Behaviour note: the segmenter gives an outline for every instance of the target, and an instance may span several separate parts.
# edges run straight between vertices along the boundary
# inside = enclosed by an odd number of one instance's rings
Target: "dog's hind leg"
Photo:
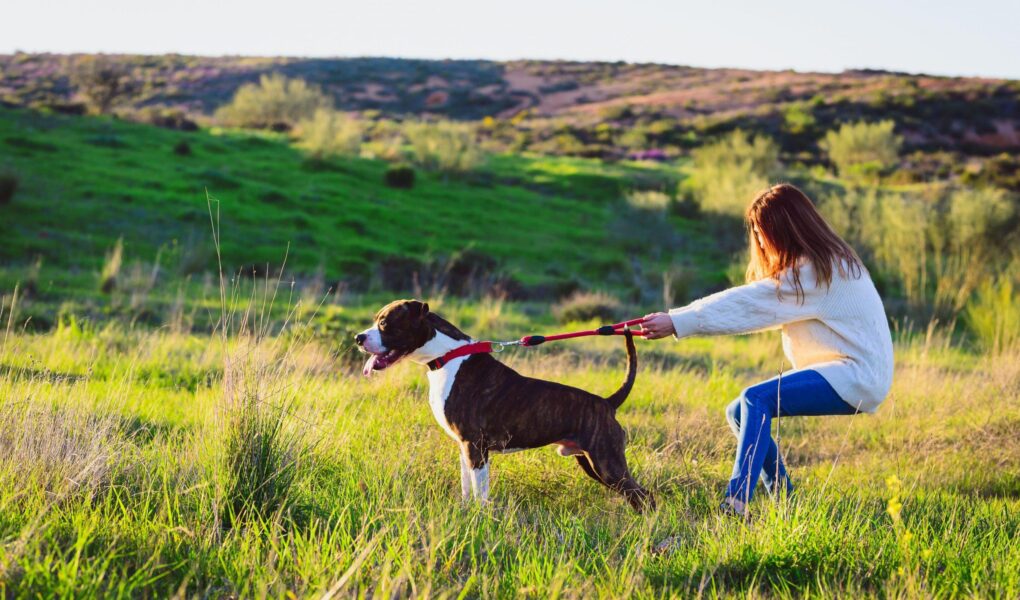
[[[600,484],[603,483],[601,479],[593,469],[588,457],[582,454],[583,455],[575,455],[575,458],[578,464],[585,473],[591,478]]]
[[[636,511],[641,512],[647,508],[654,508],[655,504],[654,499],[650,493],[634,480],[629,471],[623,452],[622,443],[620,448],[605,448],[598,452],[590,452],[591,464],[598,480],[608,487],[622,494]]]

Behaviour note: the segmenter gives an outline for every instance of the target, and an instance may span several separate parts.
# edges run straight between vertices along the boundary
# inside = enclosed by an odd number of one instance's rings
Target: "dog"
[[[474,342],[469,336],[430,310],[427,303],[416,300],[397,300],[383,307],[375,316],[373,326],[356,335],[355,342],[361,351],[371,355],[363,368],[365,376],[383,370],[404,359],[429,366],[429,401],[434,417],[445,432],[460,445],[461,489],[463,499],[488,503],[490,455],[556,444],[561,456],[573,456],[587,476],[621,494],[637,512],[654,506],[653,496],[633,479],[625,459],[625,433],[614,414],[630,393],[636,376],[637,358],[632,333],[626,332],[628,369],[625,381],[617,391],[605,398],[566,385],[522,376],[486,352],[444,359],[452,351]]]

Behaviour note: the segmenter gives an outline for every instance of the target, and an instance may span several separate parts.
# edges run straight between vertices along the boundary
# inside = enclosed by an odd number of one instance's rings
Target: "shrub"
[[[19,182],[19,178],[12,173],[0,173],[0,205],[6,205],[11,203],[16,192]]]
[[[670,206],[670,212],[675,215],[685,218],[692,219],[696,219],[700,218],[700,205],[689,189],[682,189],[680,196],[674,199]]]
[[[655,190],[635,190],[627,193],[625,196],[627,203],[632,207],[641,210],[654,212],[665,213],[669,210],[672,204],[672,200],[670,196],[663,192]]]
[[[767,187],[771,179],[779,173],[778,146],[770,138],[763,136],[750,137],[742,131],[737,130],[722,139],[692,151],[693,163],[690,177],[681,183],[680,196],[684,196],[689,190],[703,210],[728,214],[741,215],[756,193]]]
[[[813,128],[816,124],[816,120],[809,107],[799,104],[794,104],[787,107],[783,112],[784,124],[785,130],[792,134],[797,135],[804,133]]]
[[[476,142],[473,128],[468,125],[442,121],[434,123],[410,123],[405,129],[405,133],[411,145],[415,162],[424,168],[449,173],[462,173],[470,171],[480,163],[482,156]]]
[[[982,254],[996,253],[1000,247],[1002,237],[1008,233],[1005,229],[1010,225],[1015,213],[1014,205],[1004,191],[992,188],[985,188],[977,190],[965,189],[953,191],[949,197],[945,227],[953,251],[960,252],[964,250],[977,251]]]
[[[578,291],[553,306],[552,311],[555,317],[562,323],[597,320],[605,322],[613,321],[618,316],[621,306],[620,302],[615,297],[603,292],[590,292]]]
[[[1009,256],[1000,250],[1010,245],[1017,235],[1014,211],[1007,195],[999,190],[957,190],[925,196],[913,194],[883,193],[874,188],[827,196],[821,204],[821,210],[837,232],[845,236],[862,256],[880,285],[906,299],[908,306],[921,314],[949,320],[965,307],[973,291],[987,279],[997,277]]]
[[[174,154],[181,156],[189,156],[193,153],[190,145],[186,140],[182,140],[174,145],[173,150]]]
[[[984,281],[968,306],[965,314],[967,323],[983,348],[994,352],[1000,352],[1017,346],[1020,342],[1020,295],[1015,293],[1013,281],[1008,277],[1003,277],[997,281],[990,278]]]
[[[85,102],[90,112],[97,114],[107,114],[118,99],[130,93],[132,89],[129,73],[124,66],[102,57],[96,56],[83,56],[76,61],[70,76],[70,81]]]
[[[310,118],[299,121],[296,128],[296,134],[299,141],[298,146],[307,152],[312,158],[321,159],[337,156],[358,156],[362,141],[363,129],[357,121],[333,110],[324,108],[320,108],[315,111],[314,115]]]
[[[124,115],[127,119],[148,124],[167,129],[189,132],[197,131],[199,127],[197,123],[189,118],[183,110],[175,108],[157,107],[147,107]]]
[[[386,185],[393,188],[408,189],[413,188],[415,181],[415,172],[411,166],[402,165],[392,165],[385,171],[384,180]]]
[[[875,123],[859,122],[851,124],[844,124],[837,130],[829,131],[819,145],[829,156],[830,161],[836,166],[841,176],[857,179],[875,179],[883,171],[896,163],[903,138],[894,134],[895,123],[890,120]]]
[[[313,118],[318,109],[330,109],[333,101],[318,88],[300,79],[290,79],[279,74],[262,75],[258,84],[249,83],[239,87],[231,102],[215,111],[217,120],[226,125],[253,128],[292,127],[303,119]]]

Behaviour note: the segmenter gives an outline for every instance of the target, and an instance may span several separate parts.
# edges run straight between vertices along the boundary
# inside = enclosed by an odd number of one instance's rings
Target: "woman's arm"
[[[818,303],[828,293],[826,287],[817,288],[813,269],[808,264],[800,266],[800,277],[803,289],[803,298],[799,300],[789,270],[780,276],[777,295],[777,281],[767,279],[732,288],[703,298],[683,307],[670,310],[668,314],[658,313],[646,316],[648,320],[644,327],[649,331],[647,339],[656,339],[672,334],[679,338],[695,335],[721,335],[749,333],[777,327],[787,323],[814,318],[818,315]]]

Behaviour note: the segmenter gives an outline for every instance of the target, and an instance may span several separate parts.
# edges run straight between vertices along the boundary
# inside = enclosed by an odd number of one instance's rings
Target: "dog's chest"
[[[457,374],[465,358],[458,358],[451,361],[442,368],[434,371],[429,371],[427,375],[430,384],[429,395],[429,403],[433,414],[437,422],[448,435],[456,441],[460,441],[459,436],[452,430],[446,416],[445,408]]]

